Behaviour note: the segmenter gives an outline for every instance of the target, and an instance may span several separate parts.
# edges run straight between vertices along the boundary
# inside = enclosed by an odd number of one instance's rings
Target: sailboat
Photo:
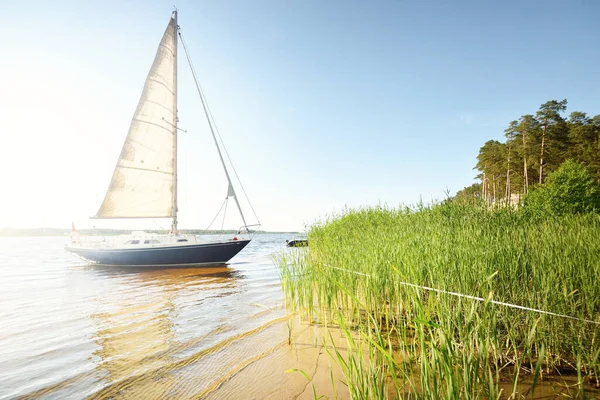
[[[177,22],[177,9],[172,14],[157,50],[155,58],[145,82],[142,94],[132,119],[126,139],[120,154],[104,199],[97,213],[93,218],[105,219],[122,218],[172,218],[170,235],[162,237],[137,234],[119,242],[93,242],[83,243],[76,238],[66,247],[67,251],[92,263],[122,266],[170,266],[220,264],[226,263],[248,245],[252,238],[250,228],[260,224],[248,225],[237,196],[215,132],[214,126]],[[234,198],[244,224],[232,238],[204,241],[179,235],[177,213],[177,135],[178,131],[177,102],[177,52],[178,34],[182,43],[221,163],[224,169],[228,184],[226,200]]]

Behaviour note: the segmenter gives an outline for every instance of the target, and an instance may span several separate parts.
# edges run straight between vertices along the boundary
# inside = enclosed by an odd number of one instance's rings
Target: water
[[[343,375],[322,346],[323,338],[333,338],[336,333],[290,319],[284,308],[278,270],[273,263],[272,254],[304,250],[284,248],[288,234],[261,234],[227,265],[212,268],[150,269],[123,269],[85,265],[62,250],[68,239],[63,237],[12,238],[0,237],[0,399],[29,398],[60,399],[106,398],[127,399],[200,398],[215,399],[313,399],[313,391],[328,398],[349,398]],[[536,389],[536,398],[554,398],[572,393],[562,380],[555,385],[549,378]],[[336,346],[343,355],[347,346],[344,337],[336,336]],[[338,383],[334,394],[330,376]],[[513,389],[507,384],[501,384],[507,393]],[[593,397],[597,392],[590,387],[587,392]],[[526,392],[530,389],[526,383],[521,389]]]
[[[218,390],[245,368],[272,353],[289,339],[282,329],[286,317],[278,272],[271,255],[285,250],[285,240],[290,236],[281,234],[261,234],[227,265],[212,268],[148,269],[124,269],[86,265],[64,252],[66,237],[0,237],[0,399],[39,397],[54,399],[98,397],[160,398],[218,396]],[[246,382],[245,386],[258,387],[254,382]]]

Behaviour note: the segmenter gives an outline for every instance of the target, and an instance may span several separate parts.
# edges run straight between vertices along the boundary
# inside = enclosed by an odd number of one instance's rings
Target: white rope
[[[597,325],[600,325],[600,322],[571,316],[533,308],[493,300],[489,300],[490,303],[506,307],[529,311],[541,314],[549,315],[564,318]],[[486,299],[479,297],[455,292],[447,291],[430,287],[404,282],[399,282],[400,285],[417,288],[420,289],[435,292],[482,302],[486,302]],[[326,266],[330,268],[363,276],[371,278],[375,278],[371,275],[362,273],[324,264]]]

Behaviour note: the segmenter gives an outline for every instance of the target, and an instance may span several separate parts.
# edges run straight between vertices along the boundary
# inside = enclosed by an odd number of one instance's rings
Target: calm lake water
[[[246,380],[237,391],[224,385],[255,361],[270,354],[288,340],[282,327],[286,318],[278,271],[272,260],[272,254],[293,249],[285,249],[286,234],[260,234],[227,265],[212,268],[148,269],[124,269],[90,266],[64,252],[68,237],[0,237],[0,399],[35,397],[56,399],[97,397],[162,398],[211,396],[225,398],[295,397],[303,391],[302,387],[281,397],[271,389],[271,396],[258,390],[260,383]],[[268,386],[294,386],[293,382],[264,382]]]

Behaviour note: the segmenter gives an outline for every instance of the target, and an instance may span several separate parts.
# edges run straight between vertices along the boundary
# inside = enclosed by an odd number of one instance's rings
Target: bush
[[[582,165],[572,160],[568,160],[556,171],[548,175],[545,183],[533,189],[524,199],[524,207],[526,211],[537,213],[543,213],[555,215],[595,212],[600,212],[600,184],[595,180],[587,169]]]

